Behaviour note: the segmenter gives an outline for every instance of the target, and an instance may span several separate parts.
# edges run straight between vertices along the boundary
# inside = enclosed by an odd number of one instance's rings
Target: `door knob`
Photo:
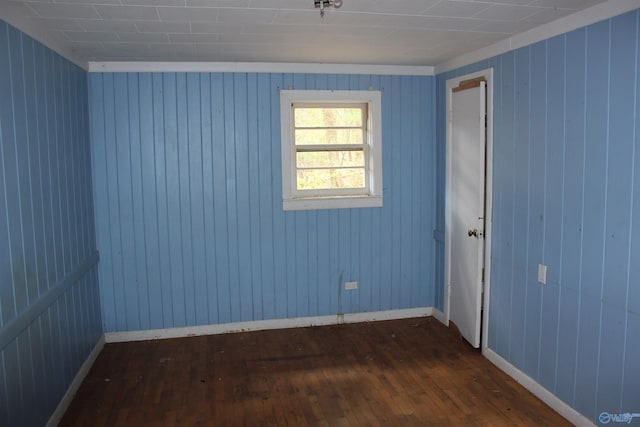
[[[469,237],[473,236],[477,237],[482,236],[482,232],[477,230],[478,229],[469,229],[468,231],[468,235]]]

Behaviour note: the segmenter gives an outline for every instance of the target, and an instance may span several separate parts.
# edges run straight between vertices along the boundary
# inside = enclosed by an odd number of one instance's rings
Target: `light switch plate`
[[[538,282],[542,284],[546,284],[547,266],[543,264],[539,264],[538,267]]]

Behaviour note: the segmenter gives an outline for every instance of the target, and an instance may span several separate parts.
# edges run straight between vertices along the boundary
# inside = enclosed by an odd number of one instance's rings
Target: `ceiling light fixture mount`
[[[320,14],[321,18],[323,18],[325,14],[325,8],[333,7],[337,9],[338,8],[342,7],[343,1],[341,0],[314,0],[314,4],[315,8],[319,8],[320,10]]]

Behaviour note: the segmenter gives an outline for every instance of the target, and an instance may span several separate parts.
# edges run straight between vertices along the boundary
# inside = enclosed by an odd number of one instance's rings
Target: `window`
[[[281,90],[281,124],[282,140],[283,210],[296,210],[371,207],[382,207],[381,95],[379,91],[323,91]]]

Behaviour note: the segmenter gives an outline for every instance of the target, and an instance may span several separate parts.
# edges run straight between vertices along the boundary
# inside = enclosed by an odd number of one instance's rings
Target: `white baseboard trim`
[[[449,326],[445,315],[444,312],[443,312],[436,308],[433,308],[433,317],[435,318],[443,324],[443,325],[448,326]]]
[[[519,383],[570,422],[579,427],[595,426],[595,424],[556,396],[549,391],[530,377],[489,348],[483,348],[483,355],[496,366]]]
[[[161,329],[117,332],[110,332],[105,334],[105,339],[107,343],[176,338],[204,335],[209,335],[250,331],[293,328],[330,325],[346,323],[352,323],[432,316],[434,311],[433,307],[416,308],[382,311],[308,317],[266,320],[207,325]]]
[[[53,427],[58,425],[72,401],[75,395],[80,387],[86,376],[89,372],[95,361],[105,344],[105,338],[103,334],[99,339],[90,353],[76,374],[57,407],[49,419],[46,425],[48,427]]]

